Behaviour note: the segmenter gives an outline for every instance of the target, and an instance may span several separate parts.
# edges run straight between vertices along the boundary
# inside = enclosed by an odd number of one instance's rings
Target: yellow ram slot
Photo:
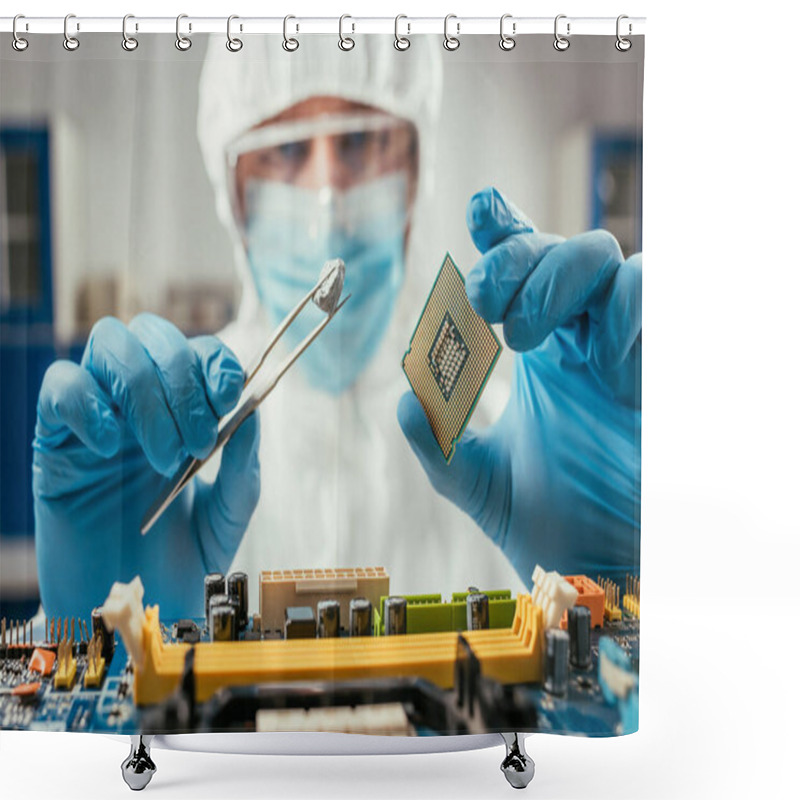
[[[453,688],[458,632],[445,632],[394,636],[201,643],[194,645],[194,670],[197,702],[206,702],[220,687],[294,681],[333,681],[395,677],[422,677],[443,688]],[[483,674],[502,683],[537,682],[543,677],[543,629],[541,608],[533,605],[530,595],[519,595],[513,626],[509,628],[468,631],[462,633],[480,662]],[[180,683],[188,644],[165,644],[161,638],[157,606],[147,608],[143,636],[145,656],[143,665],[134,671],[134,698],[137,705],[147,705],[164,700]]]

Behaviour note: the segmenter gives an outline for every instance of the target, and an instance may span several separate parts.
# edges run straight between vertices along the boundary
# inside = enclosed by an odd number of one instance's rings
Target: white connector
[[[128,584],[116,582],[112,585],[109,595],[101,609],[102,617],[106,626],[109,631],[118,630],[126,650],[136,666],[142,666],[144,661],[143,631],[146,620],[142,601],[144,590],[140,577],[138,575]]]
[[[542,607],[545,628],[559,628],[564,611],[570,608],[576,603],[579,591],[566,580],[556,571],[546,572],[538,563],[534,569],[532,577],[533,583],[531,594],[534,605]]]

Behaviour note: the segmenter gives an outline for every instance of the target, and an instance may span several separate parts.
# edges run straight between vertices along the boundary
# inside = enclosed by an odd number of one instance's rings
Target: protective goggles
[[[400,118],[380,112],[360,112],[341,114],[328,114],[268,124],[248,131],[230,144],[226,150],[229,197],[238,222],[243,221],[245,188],[249,180],[269,181],[292,184],[302,181],[304,171],[316,155],[315,147],[324,147],[324,157],[330,159],[329,169],[330,181],[334,188],[348,188],[391,172],[416,168],[417,138],[413,124]]]

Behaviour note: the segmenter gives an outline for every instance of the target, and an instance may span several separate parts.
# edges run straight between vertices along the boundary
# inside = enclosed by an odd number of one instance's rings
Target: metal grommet
[[[184,52],[191,48],[192,42],[190,38],[182,34],[180,30],[180,24],[182,19],[188,19],[188,14],[179,14],[176,19],[176,38],[175,45],[177,49]],[[189,30],[191,33],[191,23],[189,26]]]
[[[632,43],[630,39],[622,37],[620,31],[620,24],[622,20],[630,18],[626,15],[621,15],[617,17],[616,26],[616,39],[615,46],[618,51],[623,52],[627,52],[632,47]],[[632,34],[632,26],[629,22],[628,27],[628,35]]]
[[[134,19],[134,15],[128,14],[123,17],[122,28],[122,40],[121,45],[124,50],[131,52],[137,49],[139,43],[137,38],[130,36],[127,32],[127,23],[129,19]],[[138,24],[136,27],[138,31]]]
[[[24,15],[19,14],[13,17],[12,32],[13,37],[12,42],[12,46],[16,52],[22,52],[26,50],[29,45],[28,40],[19,36],[17,29],[18,20],[25,19]]]
[[[513,37],[513,35],[506,34],[504,28],[505,21],[512,18],[512,14],[503,14],[500,20],[500,36],[499,47],[505,51],[510,51],[515,47],[516,41]],[[512,34],[516,34],[516,23],[512,21]]]
[[[399,21],[402,19],[407,19],[406,15],[400,14],[395,19],[395,38],[394,47],[399,51],[404,51],[408,49],[411,43],[409,38],[399,36]],[[407,23],[408,34],[410,35],[410,23]]]
[[[345,19],[352,19],[351,15],[345,14],[339,18],[339,39],[338,46],[343,51],[349,51],[353,49],[355,45],[354,39],[350,37],[345,37],[343,34],[343,24]],[[352,23],[352,32],[355,33],[355,24]]]
[[[290,52],[296,51],[299,47],[299,43],[298,39],[288,36],[288,24],[289,20],[293,20],[297,18],[291,15],[287,15],[284,19],[283,28],[283,41],[282,46],[285,51]],[[295,30],[299,30],[299,26],[297,26]]]
[[[554,48],[561,52],[567,50],[570,45],[569,40],[560,34],[558,29],[560,20],[568,18],[564,14],[560,14],[555,17],[554,26]],[[567,22],[567,36],[569,35],[571,26],[569,22]]]
[[[460,45],[460,41],[457,36],[460,32],[460,23],[456,22],[456,36],[451,36],[448,31],[448,24],[451,19],[457,19],[456,14],[448,14],[444,20],[444,34],[443,47],[450,52],[457,50]]]
[[[68,51],[72,52],[78,49],[80,43],[78,39],[70,35],[68,29],[68,24],[70,19],[76,19],[76,14],[67,14],[64,19],[64,36],[63,47]],[[76,24],[76,30],[79,30],[79,25]]]
[[[227,37],[226,48],[231,52],[239,52],[243,46],[242,40],[238,38],[232,37],[231,30],[231,25],[232,21],[240,18],[236,15],[230,15],[227,21]],[[242,29],[240,25],[240,32]]]

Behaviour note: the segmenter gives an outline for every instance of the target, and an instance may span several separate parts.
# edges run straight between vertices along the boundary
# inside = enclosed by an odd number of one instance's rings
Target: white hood
[[[253,37],[238,53],[232,53],[210,38],[200,82],[197,133],[206,168],[214,190],[218,216],[230,234],[235,248],[237,268],[242,284],[242,297],[238,319],[245,324],[260,315],[259,304],[229,201],[225,157],[226,146],[244,132],[292,105],[314,96],[336,96],[377,107],[416,124],[420,146],[420,176],[416,209],[432,194],[434,129],[440,108],[442,75],[442,49],[438,37],[421,36],[414,39],[411,47],[402,53],[394,49],[394,37],[372,35],[358,38],[354,49],[345,53],[338,48],[337,36],[315,35],[305,40],[300,36],[300,46],[295,52],[285,52],[275,37]]]

